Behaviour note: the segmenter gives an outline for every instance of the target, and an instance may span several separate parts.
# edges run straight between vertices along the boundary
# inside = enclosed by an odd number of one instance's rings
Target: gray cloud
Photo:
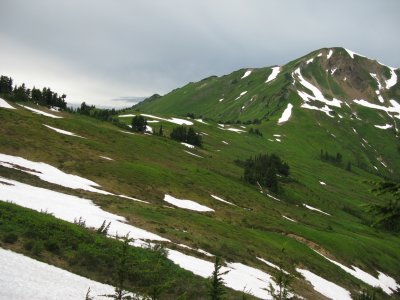
[[[288,0],[271,1],[263,0],[140,0],[67,0],[63,1],[45,0],[28,1],[18,0],[0,0],[0,73],[11,75],[18,81],[40,86],[47,85],[67,94],[70,102],[86,102],[103,105],[113,105],[112,99],[127,97],[143,97],[156,93],[165,93],[190,81],[196,81],[211,75],[222,75],[243,67],[260,67],[285,63],[318,48],[332,46],[343,46],[392,66],[400,66],[398,30],[400,23],[397,13],[400,9],[400,2],[396,0],[377,1],[367,0],[348,1]]]

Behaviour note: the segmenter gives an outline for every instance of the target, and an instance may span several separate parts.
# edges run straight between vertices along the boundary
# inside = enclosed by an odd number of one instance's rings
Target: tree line
[[[6,99],[12,101],[29,101],[40,105],[54,107],[58,107],[62,109],[66,108],[67,104],[65,100],[67,96],[64,94],[59,94],[53,91],[49,88],[45,87],[41,90],[34,87],[31,89],[26,87],[25,82],[18,86],[17,85],[13,86],[13,78],[1,75],[0,78],[0,95]]]

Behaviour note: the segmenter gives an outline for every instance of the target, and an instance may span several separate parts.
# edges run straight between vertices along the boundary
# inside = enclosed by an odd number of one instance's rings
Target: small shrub
[[[5,235],[2,240],[6,243],[13,244],[18,240],[18,235],[17,235],[14,233],[9,233]]]

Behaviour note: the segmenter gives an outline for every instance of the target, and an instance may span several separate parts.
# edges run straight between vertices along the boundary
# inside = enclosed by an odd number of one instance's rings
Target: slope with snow
[[[397,75],[395,71],[395,68],[392,68],[390,67],[391,76],[390,79],[389,79],[385,81],[386,87],[386,89],[389,89],[395,85],[396,85],[397,81]]]
[[[9,104],[4,99],[0,98],[0,108],[15,109],[14,107]]]
[[[164,121],[180,125],[193,125],[193,122],[186,120],[178,118],[172,117],[168,119],[159,117],[153,115],[147,114],[141,114],[142,116],[150,118]],[[119,115],[118,117],[122,118],[123,117],[133,117],[136,115],[132,114],[127,114],[123,115]]]
[[[236,205],[219,197],[215,195],[212,195],[211,193],[211,197],[219,201],[226,203],[230,205],[236,206]]]
[[[181,199],[176,198],[170,195],[166,194],[164,197],[164,201],[165,201],[173,205],[178,207],[195,211],[204,212],[214,212],[214,210],[208,207],[191,200]]]
[[[330,214],[323,211],[319,209],[303,203],[303,206],[310,210],[316,211],[326,215],[331,216]]]
[[[54,131],[64,135],[79,137],[80,138],[85,138],[69,131],[64,130],[57,128],[44,124],[42,124],[46,127]]]
[[[242,79],[243,79],[249,76],[252,72],[252,70],[247,70],[241,78]]]
[[[272,72],[267,79],[265,83],[271,82],[272,81],[277,77],[280,72],[280,68],[278,65],[277,67],[273,67],[272,70]]]
[[[234,99],[237,100],[241,98],[241,97],[247,93],[247,91],[242,91],[244,92],[241,92],[239,96],[236,98]]]
[[[0,248],[0,263],[1,267],[0,278],[0,299],[17,300],[32,300],[30,299],[43,300],[61,299],[68,300],[85,299],[89,286],[91,291],[90,295],[97,299],[107,299],[98,295],[114,294],[114,287],[94,281],[67,271],[30,258],[14,252]]]
[[[287,106],[287,107],[282,114],[282,115],[278,121],[278,124],[281,124],[289,120],[290,117],[292,112],[293,105],[290,102]]]
[[[19,104],[18,105],[37,114],[39,114],[47,117],[54,118],[62,118],[61,116],[57,116],[49,113],[44,112],[40,110],[35,109],[28,106],[23,105]]]
[[[305,269],[296,268],[296,271],[300,273],[306,280],[310,282],[315,290],[326,297],[330,299],[337,300],[351,300],[352,298],[349,292],[343,288]]]

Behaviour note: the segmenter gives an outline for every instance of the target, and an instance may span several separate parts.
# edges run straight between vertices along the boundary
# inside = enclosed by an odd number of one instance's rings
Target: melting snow
[[[378,90],[382,90],[383,87],[382,86],[376,74],[374,73],[369,73],[371,77],[375,79],[378,85]],[[379,91],[377,91],[375,92],[379,93]]]
[[[155,120],[147,120],[147,123],[159,123],[159,121]]]
[[[281,201],[281,200],[267,193],[266,195],[271,198],[277,201]],[[261,188],[261,187],[260,186],[260,188]]]
[[[306,64],[312,63],[314,59],[315,58],[312,58],[308,60],[307,59]]]
[[[208,207],[191,200],[179,199],[176,198],[167,194],[165,194],[164,201],[165,201],[173,205],[178,207],[196,211],[203,212],[214,212],[214,210]]]
[[[314,207],[308,205],[303,203],[303,206],[310,210],[316,211],[326,215],[331,216],[330,214],[323,211]]]
[[[137,115],[133,114],[127,114],[123,115],[119,115],[118,117],[122,118],[127,117],[134,117]]]
[[[275,139],[277,142],[281,142],[281,140],[277,138]]]
[[[352,299],[350,292],[339,286],[305,269],[296,268],[296,271],[300,273],[306,280],[310,282],[315,290],[326,297],[330,299],[337,300],[343,300]]]
[[[90,180],[80,177],[76,175],[68,174],[52,166],[45,163],[39,162],[35,162],[19,157],[3,154],[0,153],[0,165],[5,167],[12,168],[34,175],[45,181],[63,186],[69,188],[76,189],[80,189],[92,192],[99,193],[107,195],[112,195],[111,193],[101,190],[95,187],[100,187],[98,184]]]
[[[99,156],[99,157],[104,159],[107,160],[113,161],[115,159],[110,158],[106,156]]]
[[[0,108],[15,109],[14,107],[8,104],[9,103],[4,100],[5,99],[0,98]]]
[[[288,217],[284,215],[282,215],[283,218],[293,222],[297,223],[297,221]]]
[[[328,54],[327,55],[327,59],[330,59],[331,55],[332,57],[333,52],[333,51],[334,50],[330,49]]]
[[[221,102],[225,99],[223,98],[221,98],[217,101]]]
[[[240,129],[234,128],[230,128],[226,129],[229,131],[238,132],[236,133],[247,132],[245,131]]]
[[[2,270],[0,273],[0,299],[13,299],[26,300],[35,299],[40,300],[63,299],[69,300],[84,299],[87,291],[90,286],[91,295],[114,294],[114,287],[94,281],[48,264],[44,263],[14,252],[0,248],[0,263]],[[94,299],[106,299],[102,297],[94,297]]]
[[[308,95],[308,94],[304,92],[298,91],[299,96],[306,102],[313,100],[322,102],[330,106],[341,107],[341,103],[343,102],[337,99],[333,98],[333,100],[329,100],[324,97],[322,93],[318,88],[307,81],[302,77],[300,70],[300,68],[295,69],[295,73],[298,77],[301,85],[302,85],[309,90],[314,94],[314,96]]]
[[[320,53],[316,56],[319,57],[323,56],[322,55],[322,53]]]
[[[383,106],[375,104],[370,103],[362,99],[360,100],[356,100],[358,99],[352,101],[360,105],[374,109],[381,110],[388,112],[397,113],[398,115],[394,117],[400,118],[400,105],[394,100],[393,99],[388,102],[390,102],[392,106],[388,107]]]
[[[348,53],[352,59],[354,59],[354,55],[355,55],[362,57],[366,57],[350,50],[345,48],[345,49]]]
[[[209,124],[205,122],[201,119],[196,119],[197,122],[208,125]]]
[[[328,116],[333,118],[333,116],[329,114],[331,113],[329,112],[333,111],[326,105],[325,106],[321,108],[314,106],[307,104],[309,103],[305,103],[300,106],[303,108],[314,110],[317,110],[323,112]]]
[[[0,199],[4,201],[11,201],[21,206],[29,208],[40,212],[47,211],[58,218],[72,223],[76,219],[82,217],[85,221],[88,227],[98,228],[102,225],[103,221],[110,222],[109,235],[114,236],[118,233],[121,236],[129,233],[132,238],[139,239],[145,239],[161,241],[170,241],[162,237],[131,225],[127,224],[125,218],[105,211],[98,207],[90,200],[54,191],[25,184],[12,180],[0,177]]]
[[[391,77],[390,79],[385,81],[386,85],[386,89],[389,89],[395,85],[396,85],[397,81],[397,74],[395,72],[395,68],[391,68],[390,66]]]
[[[52,114],[47,113],[40,110],[35,109],[28,106],[23,106],[25,105],[18,104],[18,105],[35,113],[38,114],[53,118],[63,118],[60,116],[56,116]]]
[[[336,72],[337,68],[333,68],[335,69],[331,69],[331,75],[332,75]]]
[[[223,141],[221,142],[227,145],[229,145],[229,143],[225,141]]]
[[[188,151],[184,150],[185,153],[186,151],[186,153],[196,157],[203,158],[202,156],[198,155]]]
[[[252,72],[252,70],[247,70],[241,78],[242,79],[243,79],[249,76]]]
[[[394,279],[378,271],[379,274],[378,279],[368,273],[354,266],[348,267],[327,257],[315,250],[313,250],[317,253],[334,264],[338,266],[346,272],[366,283],[374,287],[380,287],[386,294],[391,295],[395,291],[400,288],[400,285],[396,283]]]
[[[174,118],[174,117],[167,119],[151,115],[147,114],[141,114],[142,116],[155,119],[161,120],[169,122],[180,125],[193,125],[193,122],[186,120],[178,118]]]
[[[387,124],[383,125],[374,125],[374,127],[381,129],[388,129],[393,127],[393,125]]]
[[[277,67],[273,67],[272,69],[272,73],[269,76],[265,83],[267,83],[275,79],[278,75],[280,71],[280,67],[278,65]]]
[[[61,134],[67,135],[69,136],[73,136],[81,138],[85,138],[74,133],[64,130],[49,126],[50,125],[42,124],[43,125],[48,128]]]
[[[219,201],[226,203],[230,205],[236,206],[236,205],[221,198],[215,195],[211,195],[211,197]]]
[[[280,119],[278,120],[278,124],[284,123],[284,122],[288,121],[291,115],[293,106],[290,102],[287,106],[287,107],[284,111]]]
[[[195,146],[187,143],[181,142],[181,144],[188,148],[195,148]]]
[[[234,100],[237,100],[241,98],[241,97],[247,93],[247,91],[242,91],[244,92],[241,92],[239,96]]]
[[[322,185],[326,185],[326,183],[321,181],[318,182]]]

